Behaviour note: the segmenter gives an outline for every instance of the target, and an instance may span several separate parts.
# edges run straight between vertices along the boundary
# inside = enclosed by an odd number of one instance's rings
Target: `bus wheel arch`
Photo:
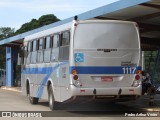
[[[58,106],[58,104],[55,100],[54,95],[52,82],[49,80],[47,84],[48,98],[49,106],[51,110],[59,109],[57,108]]]
[[[50,80],[48,80],[47,85],[47,91],[49,94],[49,90],[50,84],[52,87],[52,84]]]
[[[28,97],[30,90],[29,92],[30,88],[29,81],[27,78],[26,83],[26,93]]]
[[[32,97],[30,94],[30,83],[28,79],[27,78],[26,85],[26,92],[28,97],[31,104],[38,104],[39,98],[35,97]]]

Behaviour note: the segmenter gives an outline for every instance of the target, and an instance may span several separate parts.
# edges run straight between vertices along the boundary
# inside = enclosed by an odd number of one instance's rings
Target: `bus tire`
[[[53,92],[52,85],[49,85],[48,93],[48,97],[49,105],[50,109],[53,110],[57,109],[57,104],[59,104],[55,101]]]
[[[31,97],[30,92],[30,86],[29,89],[28,97],[31,104],[38,104],[39,98],[33,97]]]

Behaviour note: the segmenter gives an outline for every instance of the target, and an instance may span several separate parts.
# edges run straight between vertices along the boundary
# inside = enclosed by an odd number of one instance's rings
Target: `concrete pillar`
[[[14,79],[13,74],[13,59],[12,48],[10,47],[6,47],[6,86],[10,86],[9,87],[13,86],[13,77]]]

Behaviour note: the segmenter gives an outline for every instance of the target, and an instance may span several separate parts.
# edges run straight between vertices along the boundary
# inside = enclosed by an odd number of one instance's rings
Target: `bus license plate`
[[[108,76],[103,76],[102,78],[101,76],[101,81],[104,82],[112,82],[113,80],[113,78]]]

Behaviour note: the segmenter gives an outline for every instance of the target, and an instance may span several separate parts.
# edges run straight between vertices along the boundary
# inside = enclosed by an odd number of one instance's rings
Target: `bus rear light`
[[[79,76],[78,78],[78,75],[74,75],[73,78],[74,80],[78,80]]]
[[[139,84],[140,83],[136,80],[134,81],[133,82],[132,87],[137,87]]]
[[[74,70],[72,70],[72,74],[75,75],[77,74],[77,72],[74,68]]]
[[[81,85],[80,80],[79,82],[78,80],[74,82],[75,86],[79,87]]]
[[[137,70],[137,74],[139,75],[143,72],[141,70]]]
[[[140,80],[141,76],[137,74],[136,76],[135,74],[135,80],[133,82],[132,87],[136,87],[140,85],[141,85],[141,81]]]
[[[140,80],[140,75],[136,75],[135,78],[136,80]]]

